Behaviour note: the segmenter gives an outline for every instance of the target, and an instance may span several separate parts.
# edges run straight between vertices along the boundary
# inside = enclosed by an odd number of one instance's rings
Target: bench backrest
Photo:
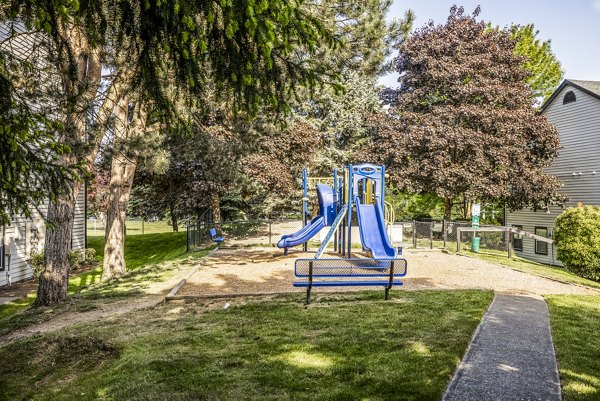
[[[301,278],[309,278],[311,266],[312,263],[312,278],[357,277],[389,277],[391,268],[393,267],[392,277],[402,277],[406,275],[407,269],[407,261],[404,259],[364,259],[360,258],[344,259],[297,259],[295,262],[295,276]]]

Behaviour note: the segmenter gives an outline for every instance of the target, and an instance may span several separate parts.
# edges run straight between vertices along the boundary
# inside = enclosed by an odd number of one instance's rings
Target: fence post
[[[512,258],[513,248],[513,231],[511,227],[508,227],[507,233],[506,237],[508,242],[507,247],[508,257],[509,259]]]
[[[457,253],[459,253],[461,249],[461,234],[460,227],[457,227],[456,230],[457,248]]]
[[[413,249],[416,249],[417,247],[416,229],[416,222],[417,221],[413,220],[412,225],[413,243]]]
[[[446,234],[447,236],[446,229],[446,222],[444,218],[442,221],[442,231],[443,245],[443,249],[446,249]]]
[[[433,231],[434,223],[433,220],[430,224],[430,231],[429,235],[430,243],[430,249],[433,249]]]

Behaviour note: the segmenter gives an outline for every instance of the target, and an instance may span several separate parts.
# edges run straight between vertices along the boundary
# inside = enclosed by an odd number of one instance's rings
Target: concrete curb
[[[186,282],[190,279],[192,275],[196,273],[198,269],[204,265],[204,260],[201,260],[186,276],[186,277],[178,282],[165,297],[164,300],[165,302],[170,300],[179,299],[177,296],[178,291],[184,286]],[[210,257],[217,251],[221,248],[216,247],[207,254],[203,259]]]

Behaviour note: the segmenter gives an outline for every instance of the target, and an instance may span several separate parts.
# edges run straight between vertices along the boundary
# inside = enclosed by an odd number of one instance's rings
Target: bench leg
[[[284,248],[284,255],[287,256],[288,254],[288,248]]]
[[[390,289],[391,289],[393,285],[394,269],[394,261],[392,261],[390,267],[389,283],[388,286],[385,287],[385,301],[390,300]]]
[[[313,276],[313,263],[311,260],[309,263],[309,273],[307,290],[306,301],[306,305],[309,305],[310,303],[310,294],[312,286]]]

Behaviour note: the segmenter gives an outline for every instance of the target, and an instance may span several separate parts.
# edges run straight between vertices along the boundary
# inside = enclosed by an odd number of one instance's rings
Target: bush
[[[597,281],[600,281],[600,206],[580,206],[573,208],[569,208],[565,211],[557,218],[554,233],[554,238],[556,246],[558,259],[563,263],[565,267],[579,276]]]
[[[84,251],[77,249],[72,250],[69,255],[69,271],[76,270],[82,266],[86,266],[92,263],[96,260],[96,251],[92,248],[88,248]],[[44,252],[38,253],[33,251],[30,258],[30,263],[32,267],[34,277],[38,279],[44,267]]]
[[[32,253],[30,257],[30,263],[32,267],[33,274],[36,279],[39,278],[40,275],[43,270],[44,264],[44,253],[42,253],[32,252]]]

